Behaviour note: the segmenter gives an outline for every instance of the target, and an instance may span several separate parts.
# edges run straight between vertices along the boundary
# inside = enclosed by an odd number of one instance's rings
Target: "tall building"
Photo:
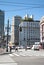
[[[28,46],[32,45],[36,42],[40,42],[40,24],[39,26],[40,21],[34,21],[32,16],[30,19],[27,15],[24,20],[20,23],[19,28],[20,28],[19,33],[19,45],[24,45],[22,46],[28,45]]]
[[[4,34],[4,11],[0,10],[0,40],[1,40]],[[0,41],[1,42],[1,41]]]
[[[43,45],[44,48],[44,16],[43,16],[40,21],[40,41]]]
[[[19,16],[14,16],[12,20],[12,27],[11,31],[12,29],[11,34],[11,42],[17,45],[18,43],[19,45],[19,25],[21,21],[21,17]]]

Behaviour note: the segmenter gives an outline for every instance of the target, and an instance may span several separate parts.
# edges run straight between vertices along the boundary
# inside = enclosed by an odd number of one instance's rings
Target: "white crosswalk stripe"
[[[0,65],[19,65],[16,63],[1,63]]]
[[[17,56],[21,56],[15,53],[13,53],[13,55]]]
[[[26,56],[26,54],[21,53],[18,55],[22,56]]]
[[[25,54],[21,54],[13,53],[14,54],[9,54],[11,57],[15,55],[16,56],[27,56]]]
[[[13,54],[9,54],[11,56],[15,56]]]
[[[21,51],[17,52],[12,52],[14,53],[8,55],[12,56],[17,56],[17,57],[21,56],[25,57],[26,56],[44,56],[44,50],[42,51],[41,49],[40,51],[28,50],[29,51],[25,51],[19,52]],[[42,52],[42,53],[41,54],[41,52]]]

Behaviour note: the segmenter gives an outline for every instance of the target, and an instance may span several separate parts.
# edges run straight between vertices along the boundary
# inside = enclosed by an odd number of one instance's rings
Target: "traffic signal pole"
[[[9,20],[8,18],[7,29],[7,43],[6,48],[6,52],[8,52],[8,43],[9,31]]]

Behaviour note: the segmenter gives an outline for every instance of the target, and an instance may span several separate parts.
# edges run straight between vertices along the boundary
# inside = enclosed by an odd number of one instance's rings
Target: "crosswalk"
[[[19,65],[16,63],[1,63],[0,65]]]
[[[22,57],[29,56],[44,56],[44,50],[37,51],[29,50],[25,51],[24,49],[23,51],[21,50],[17,52],[13,51],[13,53],[8,55],[13,56],[18,56],[16,57],[24,56]],[[41,52],[42,52],[42,53],[41,54]]]
[[[21,56],[19,54],[13,53],[13,55],[17,56]]]
[[[0,64],[1,65],[10,65],[10,64]],[[18,64],[16,64],[14,62],[14,65],[16,65]],[[11,65],[12,65],[13,65],[12,63]]]
[[[18,56],[16,57],[23,56],[27,56],[23,54],[18,54],[14,53],[12,54],[8,54],[11,56]]]
[[[8,55],[12,56],[11,57],[15,56],[20,57],[24,57],[29,56],[27,57],[34,56],[41,56],[39,55],[28,54],[21,54],[13,53]]]
[[[8,55],[12,57],[15,56],[19,57],[22,56],[24,57],[29,56],[27,57],[32,56],[44,56],[44,54],[40,54],[38,53],[34,54],[30,53],[13,53]]]
[[[21,56],[29,56],[31,55],[21,54],[13,53],[8,55],[12,56],[16,56],[18,57]]]

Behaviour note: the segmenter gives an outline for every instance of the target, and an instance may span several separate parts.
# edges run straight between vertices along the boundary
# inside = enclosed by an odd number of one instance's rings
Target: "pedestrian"
[[[18,52],[18,47],[16,45],[15,50],[16,51]]]
[[[12,48],[13,47],[9,46],[10,50],[11,53]]]
[[[9,47],[11,53],[12,50],[12,44],[13,43],[9,42]]]

